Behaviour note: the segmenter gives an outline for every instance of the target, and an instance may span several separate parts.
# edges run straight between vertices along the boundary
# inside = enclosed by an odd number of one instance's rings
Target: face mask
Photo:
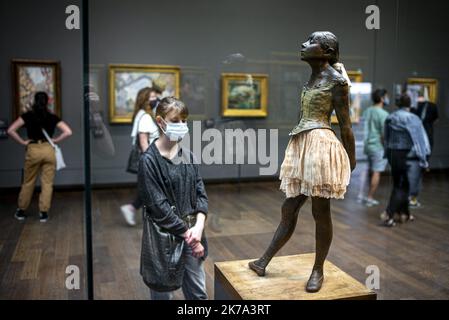
[[[385,106],[389,106],[390,105],[390,101],[389,98],[384,98],[384,104]]]
[[[158,105],[160,101],[160,99],[156,98],[158,99],[152,100],[151,99],[149,103],[151,107],[153,109],[157,108]]]
[[[164,133],[170,140],[170,141],[179,142],[182,140],[189,131],[189,129],[186,123],[168,123],[164,120],[163,120],[166,125],[166,129],[161,128]]]

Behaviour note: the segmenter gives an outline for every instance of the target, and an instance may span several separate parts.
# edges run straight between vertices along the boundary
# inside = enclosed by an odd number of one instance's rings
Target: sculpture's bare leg
[[[295,198],[289,198],[285,200],[282,206],[282,216],[281,221],[273,238],[269,247],[259,260],[249,263],[249,267],[260,276],[264,276],[266,267],[274,256],[285,244],[291,237],[296,227],[299,210],[307,200],[306,196],[301,195]]]
[[[333,235],[333,231],[330,207],[330,200],[322,198],[312,198],[312,211],[316,226],[316,254],[314,267],[306,288],[307,292],[316,292],[320,290],[324,279],[323,267],[331,245]]]

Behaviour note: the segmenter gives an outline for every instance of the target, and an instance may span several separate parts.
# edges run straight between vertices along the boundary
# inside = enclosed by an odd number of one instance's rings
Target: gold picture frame
[[[363,82],[363,73],[360,71],[347,71],[348,76],[351,81],[351,82],[355,82],[358,83]]]
[[[134,111],[134,106],[136,97],[139,90],[145,87],[152,87],[155,83],[163,92],[161,97],[172,96],[179,98],[180,94],[180,68],[177,66],[155,65],[110,64],[109,67],[109,105],[110,123],[115,124],[131,124]]]
[[[268,75],[264,74],[234,73],[222,73],[222,117],[268,117]]]
[[[359,83],[363,82],[363,73],[360,71],[347,71],[348,76],[351,82],[354,83]],[[360,120],[360,115],[356,112],[352,112],[351,115],[351,123],[358,123]],[[338,119],[334,111],[331,117],[331,124],[339,124]]]
[[[407,80],[407,84],[410,85],[419,85],[427,88],[428,89],[429,101],[435,104],[437,103],[438,97],[438,80],[433,78],[410,78],[408,79]]]
[[[13,95],[14,99],[13,114],[14,119],[31,109],[31,107],[34,102],[34,96],[36,92],[43,91],[47,93],[49,97],[48,110],[61,118],[61,66],[59,61],[47,60],[36,60],[14,59],[11,61],[12,67]]]

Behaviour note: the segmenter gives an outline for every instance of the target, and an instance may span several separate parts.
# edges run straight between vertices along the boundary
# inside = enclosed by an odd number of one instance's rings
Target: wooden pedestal
[[[322,288],[318,293],[306,293],[305,287],[311,272],[314,262],[314,254],[299,255],[282,257],[277,257],[272,260],[266,271],[265,277],[258,277],[248,266],[249,260],[215,263],[215,300],[332,300],[363,299],[376,300],[376,293],[370,291],[366,287],[331,263],[326,260],[324,268],[325,276]]]

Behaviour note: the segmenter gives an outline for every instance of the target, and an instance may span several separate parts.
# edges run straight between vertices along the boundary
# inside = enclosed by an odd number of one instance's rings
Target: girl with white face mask
[[[187,125],[188,110],[184,103],[173,97],[168,97],[161,100],[158,106],[155,119],[160,131],[160,137],[152,143],[146,152],[142,155],[139,165],[139,193],[144,205],[144,228],[143,232],[141,274],[150,291],[152,300],[168,300],[173,298],[173,291],[182,286],[184,295],[187,300],[198,300],[207,299],[205,280],[205,274],[203,264],[207,254],[207,242],[203,234],[204,226],[208,208],[208,201],[203,182],[199,173],[198,165],[194,163],[193,153],[180,146],[179,142],[184,138],[189,131]],[[175,241],[183,243],[182,258],[185,264],[175,271],[171,269],[163,267],[166,257],[155,255],[153,248],[158,244],[153,239],[149,223],[157,225],[160,229],[174,237]],[[174,277],[180,275],[184,276],[176,284],[163,282],[164,276],[172,272]],[[162,248],[163,252],[170,251],[170,262],[178,256],[175,252],[171,252],[173,244],[166,248]]]
[[[165,121],[164,119],[160,118],[159,125],[160,128],[163,132],[166,137],[172,142],[178,142],[182,141],[182,140],[189,131],[189,129],[187,125],[186,120],[179,120],[179,114],[178,116],[174,116],[174,119],[170,119],[170,122]]]

